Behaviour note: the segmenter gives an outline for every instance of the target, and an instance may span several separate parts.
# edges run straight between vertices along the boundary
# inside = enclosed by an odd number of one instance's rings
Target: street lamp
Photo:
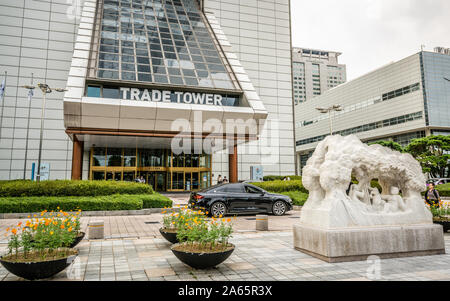
[[[21,87],[24,88],[28,90],[28,119],[27,126],[26,143],[25,156],[24,163],[23,180],[27,179],[26,178],[26,169],[28,153],[29,132],[30,120],[31,104],[33,93],[34,88],[35,90],[35,86],[33,86],[33,72],[32,74],[31,81],[31,85],[25,85]]]
[[[47,94],[52,92],[51,88],[46,84],[39,83],[37,86],[40,88],[43,94],[43,100],[41,112],[41,118],[40,139],[39,147],[38,162],[38,173],[36,176],[36,181],[40,183],[41,173],[41,156],[42,150],[43,132],[43,128],[45,112],[46,100],[46,96]],[[67,91],[66,89],[56,88],[52,89],[57,92],[63,92]]]
[[[334,105],[328,108],[316,108],[319,112],[324,114],[328,113],[329,117],[330,131],[330,135],[333,135],[333,130],[332,117],[331,112],[340,111],[342,111],[343,110],[342,105]]]

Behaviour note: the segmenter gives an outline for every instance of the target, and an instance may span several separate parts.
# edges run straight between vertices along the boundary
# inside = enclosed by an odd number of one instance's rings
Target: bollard
[[[88,227],[89,231],[88,234],[88,238],[91,239],[103,239],[104,237],[104,221],[102,220],[95,220],[90,222],[89,221]]]
[[[256,218],[256,230],[259,231],[268,231],[268,216],[266,215],[257,215]]]

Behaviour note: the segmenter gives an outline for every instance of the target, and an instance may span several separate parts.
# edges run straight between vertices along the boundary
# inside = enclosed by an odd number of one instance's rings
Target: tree
[[[406,151],[419,161],[422,167],[423,171],[429,173],[434,178],[446,178],[450,177],[450,136],[430,136],[425,138],[415,139],[406,147]]]
[[[382,146],[387,147],[395,151],[398,151],[402,153],[406,151],[405,150],[400,144],[393,141],[380,140],[369,144],[370,145],[378,144]]]

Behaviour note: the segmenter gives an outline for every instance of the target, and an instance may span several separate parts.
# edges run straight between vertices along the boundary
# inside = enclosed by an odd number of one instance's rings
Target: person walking
[[[224,176],[223,183],[229,183],[229,182],[226,176]]]
[[[437,190],[435,189],[434,184],[429,184],[427,192],[425,194],[425,200],[431,207],[440,208],[440,204],[441,200],[440,196]]]
[[[217,179],[217,184],[222,184],[223,182],[222,176],[220,174]]]

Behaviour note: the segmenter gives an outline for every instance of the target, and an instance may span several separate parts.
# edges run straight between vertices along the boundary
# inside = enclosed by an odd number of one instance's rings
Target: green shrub
[[[143,208],[157,208],[172,207],[172,200],[167,197],[162,195],[158,193],[155,193],[151,195],[146,195],[142,197],[143,204]]]
[[[440,196],[443,197],[450,197],[450,183],[442,185],[440,185],[436,186],[436,190],[438,191]]]
[[[302,177],[300,176],[293,175],[287,176],[283,176],[267,175],[269,176],[264,176],[263,179],[265,181],[270,181],[283,180],[287,177],[289,177],[291,181],[292,180],[302,180]]]
[[[143,208],[143,199],[148,195],[111,195],[109,196],[87,197],[68,196],[62,197],[14,197],[0,198],[0,213],[17,213],[40,212],[44,210],[52,211],[57,211],[57,207],[64,211],[71,211],[78,208],[84,211],[103,211],[126,210],[139,210]]]
[[[306,201],[307,201],[309,194],[302,192],[294,191],[290,191],[288,192],[281,192],[281,194],[289,196],[292,200],[294,205],[299,206],[303,206]]]
[[[135,194],[152,194],[153,190],[151,186],[140,183],[128,182],[104,181],[83,181],[57,180],[37,182],[33,181],[16,180],[14,181],[4,181],[0,182],[0,197],[21,197],[44,196],[101,196],[119,194],[126,194],[130,195]]]
[[[304,186],[303,188],[302,182],[299,180],[284,181],[280,180],[275,180],[277,181],[260,182],[256,183],[252,183],[252,184],[261,188],[267,191],[277,193],[292,191],[297,191],[305,193],[309,193],[308,192]]]

